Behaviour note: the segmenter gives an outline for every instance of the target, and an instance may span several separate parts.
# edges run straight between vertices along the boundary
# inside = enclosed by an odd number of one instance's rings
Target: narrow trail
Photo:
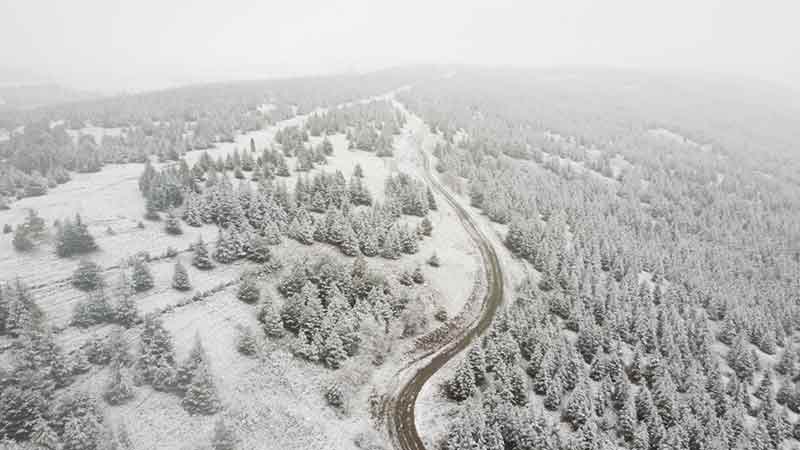
[[[450,360],[470,345],[474,340],[488,329],[503,299],[504,281],[498,257],[491,243],[470,214],[436,178],[431,171],[430,162],[424,150],[420,147],[424,168],[425,177],[430,185],[443,196],[455,211],[460,221],[480,252],[487,287],[478,318],[464,329],[461,334],[438,350],[431,359],[427,360],[422,366],[411,367],[415,372],[395,393],[387,402],[385,412],[390,436],[397,449],[404,450],[425,450],[424,444],[417,430],[415,420],[415,404],[421,390],[427,381]]]

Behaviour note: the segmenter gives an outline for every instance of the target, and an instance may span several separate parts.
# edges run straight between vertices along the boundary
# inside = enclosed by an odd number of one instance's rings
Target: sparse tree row
[[[800,316],[797,299],[800,258],[782,249],[800,238],[797,188],[775,182],[765,184],[732,166],[693,152],[619,149],[633,166],[618,170],[607,156],[589,156],[590,140],[558,139],[543,132],[548,116],[534,127],[522,126],[519,101],[502,95],[479,97],[476,93],[435,84],[400,96],[445,139],[435,150],[437,169],[447,177],[464,176],[463,193],[493,221],[509,225],[505,245],[537,271],[521,289],[510,310],[498,318],[490,334],[469,352],[442,387],[449,398],[462,404],[442,444],[445,449],[490,448],[773,449],[797,444],[800,428],[794,414],[800,412],[796,337]],[[650,142],[634,128],[621,144]],[[569,433],[557,428],[561,420],[571,424]]]

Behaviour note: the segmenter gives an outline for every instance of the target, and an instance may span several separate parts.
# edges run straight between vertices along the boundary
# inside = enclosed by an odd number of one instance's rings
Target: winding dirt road
[[[480,251],[485,278],[487,282],[487,289],[478,318],[453,340],[446,344],[420,367],[412,368],[415,372],[387,403],[387,421],[389,433],[395,446],[400,450],[426,450],[415,423],[415,403],[422,388],[435,372],[440,369],[455,356],[467,347],[490,326],[497,310],[502,303],[504,284],[499,260],[492,245],[468,211],[459,204],[451,193],[433,176],[427,154],[420,148],[425,170],[425,176],[429,184],[443,196],[456,212],[460,221]]]

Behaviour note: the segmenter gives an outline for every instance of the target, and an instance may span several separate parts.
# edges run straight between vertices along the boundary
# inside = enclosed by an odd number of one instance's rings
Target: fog
[[[305,1],[228,0],[224,2],[79,0],[70,2],[29,0],[0,3],[0,64],[31,75],[85,89],[104,91],[130,91],[203,81],[365,70],[409,63],[459,63],[528,66],[594,65],[703,72],[769,80],[797,86],[800,79],[800,37],[793,22],[800,14],[800,3],[789,0],[758,1],[684,0],[657,2],[634,0],[496,1],[452,0],[434,2],[418,0],[393,1],[369,0]]]

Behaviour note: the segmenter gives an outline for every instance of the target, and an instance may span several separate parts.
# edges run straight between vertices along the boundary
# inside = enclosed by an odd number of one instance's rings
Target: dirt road
[[[425,447],[418,433],[415,422],[415,402],[422,388],[435,372],[440,369],[451,359],[468,346],[489,327],[503,299],[503,278],[498,258],[490,241],[484,234],[468,211],[460,205],[449,191],[433,176],[427,154],[422,154],[427,182],[446,199],[456,212],[462,224],[480,251],[487,287],[480,314],[477,319],[452,341],[444,345],[435,355],[420,366],[410,368],[416,371],[387,403],[386,416],[389,432],[393,442],[400,450],[424,450]]]

